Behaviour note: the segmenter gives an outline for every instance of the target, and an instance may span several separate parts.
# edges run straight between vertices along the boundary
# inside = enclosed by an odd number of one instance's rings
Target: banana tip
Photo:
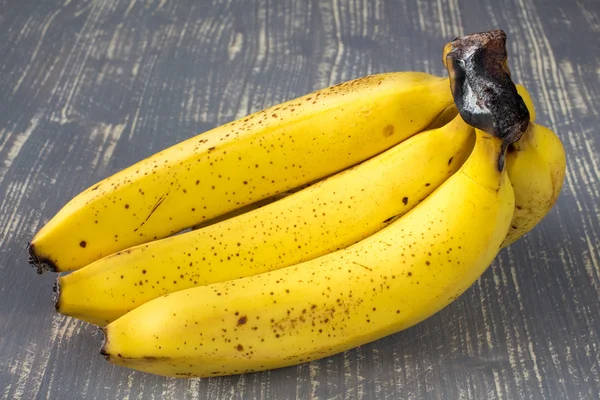
[[[58,272],[56,266],[53,261],[45,257],[40,256],[36,253],[36,249],[34,243],[28,243],[28,251],[29,257],[28,262],[32,267],[36,268],[38,274],[41,274],[46,271]]]

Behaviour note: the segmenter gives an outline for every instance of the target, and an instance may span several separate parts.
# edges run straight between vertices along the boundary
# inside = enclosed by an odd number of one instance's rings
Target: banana
[[[514,194],[504,165],[506,146],[520,137],[530,117],[503,68],[495,68],[505,59],[504,32],[495,31],[454,40],[453,49],[447,54],[453,94],[462,118],[477,128],[475,148],[461,168],[423,201],[402,217],[381,230],[349,247],[300,264],[261,274],[171,293],[142,305],[111,323],[103,329],[105,339],[101,352],[111,363],[165,376],[217,376],[283,367],[328,356],[410,327],[438,311],[455,299],[479,277],[496,255],[508,231],[514,208]],[[478,75],[482,71],[489,73],[484,79]]]
[[[105,256],[130,247],[168,236],[236,209],[339,171],[376,155],[426,128],[453,101],[447,79],[417,72],[397,72],[369,76],[333,86],[259,112],[219,127],[173,146],[127,168],[89,188],[71,200],[35,235],[29,246],[30,262],[41,272],[46,269],[57,271],[75,270]]]
[[[199,230],[137,246],[106,257],[70,274],[58,278],[56,308],[59,312],[99,325],[104,325],[146,302],[166,294],[185,289],[262,273],[306,261],[351,245],[382,229],[414,207],[457,171],[471,153],[474,141],[473,129],[458,114],[451,122],[441,128],[420,133],[379,155],[363,163],[268,205]]]
[[[566,170],[566,157],[563,145],[557,135],[550,129],[532,122],[519,141],[508,147],[507,160],[507,168],[509,177],[515,193],[515,212],[507,237],[502,246],[506,247],[513,243],[536,226],[550,211],[558,198],[562,187]]]
[[[527,90],[522,86],[516,85],[519,93],[529,110],[531,123],[519,141],[509,145],[506,158],[508,175],[515,194],[515,210],[509,231],[502,247],[508,246],[533,229],[550,211],[557,200],[563,185],[566,168],[566,156],[563,145],[557,135],[549,129],[541,125],[535,124],[536,114],[534,104]]]

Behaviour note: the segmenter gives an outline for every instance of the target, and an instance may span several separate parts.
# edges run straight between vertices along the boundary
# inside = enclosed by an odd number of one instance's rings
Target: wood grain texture
[[[428,0],[406,1],[362,0],[205,0],[201,1],[131,0],[64,1],[0,0],[0,399],[160,399],[165,398],[226,399],[600,399],[600,99],[600,3],[596,0]],[[474,286],[446,309],[411,329],[333,357],[292,368],[223,378],[180,380],[157,377],[112,366],[98,354],[99,338],[93,326],[55,314],[51,299],[52,274],[37,275],[27,266],[26,241],[69,200],[87,186],[165,147],[229,120],[331,84],[376,72],[414,69],[444,75],[440,52],[444,43],[458,35],[497,28],[507,31],[510,63],[514,78],[529,89],[538,109],[538,121],[559,133],[569,157],[564,191],[552,213],[530,234],[503,252]]]

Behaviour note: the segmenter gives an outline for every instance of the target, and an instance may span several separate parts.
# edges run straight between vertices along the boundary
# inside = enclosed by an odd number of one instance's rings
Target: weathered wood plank
[[[0,1],[0,274],[0,397],[5,399],[152,398],[232,399],[305,398],[333,399],[494,398],[592,399],[600,397],[600,135],[597,130],[600,125],[600,4],[593,0],[566,2],[558,0],[434,0],[400,1],[336,0],[239,2],[231,0],[193,1],[86,0]],[[444,75],[440,52],[444,43],[457,35],[498,27],[508,32],[510,64],[515,79],[531,91],[538,111],[538,122],[553,128],[564,142],[569,161],[564,189],[556,207],[535,231],[503,252],[474,286],[446,309],[411,329],[330,358],[295,367],[240,376],[194,380],[166,379],[111,366],[98,354],[99,336],[92,326],[55,314],[51,300],[52,275],[38,276],[26,266],[26,242],[66,201],[89,185],[171,144],[246,114],[324,86],[372,73],[396,70],[418,70]]]

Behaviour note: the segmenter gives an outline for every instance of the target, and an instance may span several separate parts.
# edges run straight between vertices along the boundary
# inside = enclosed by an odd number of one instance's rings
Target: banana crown
[[[505,150],[511,144],[519,140],[529,123],[530,117],[527,107],[511,78],[507,65],[506,36],[504,32],[500,30],[473,34],[453,40],[444,47],[444,62],[449,72],[452,95],[461,116],[468,124],[502,141],[498,151],[497,166],[498,171],[503,171],[505,162]]]

